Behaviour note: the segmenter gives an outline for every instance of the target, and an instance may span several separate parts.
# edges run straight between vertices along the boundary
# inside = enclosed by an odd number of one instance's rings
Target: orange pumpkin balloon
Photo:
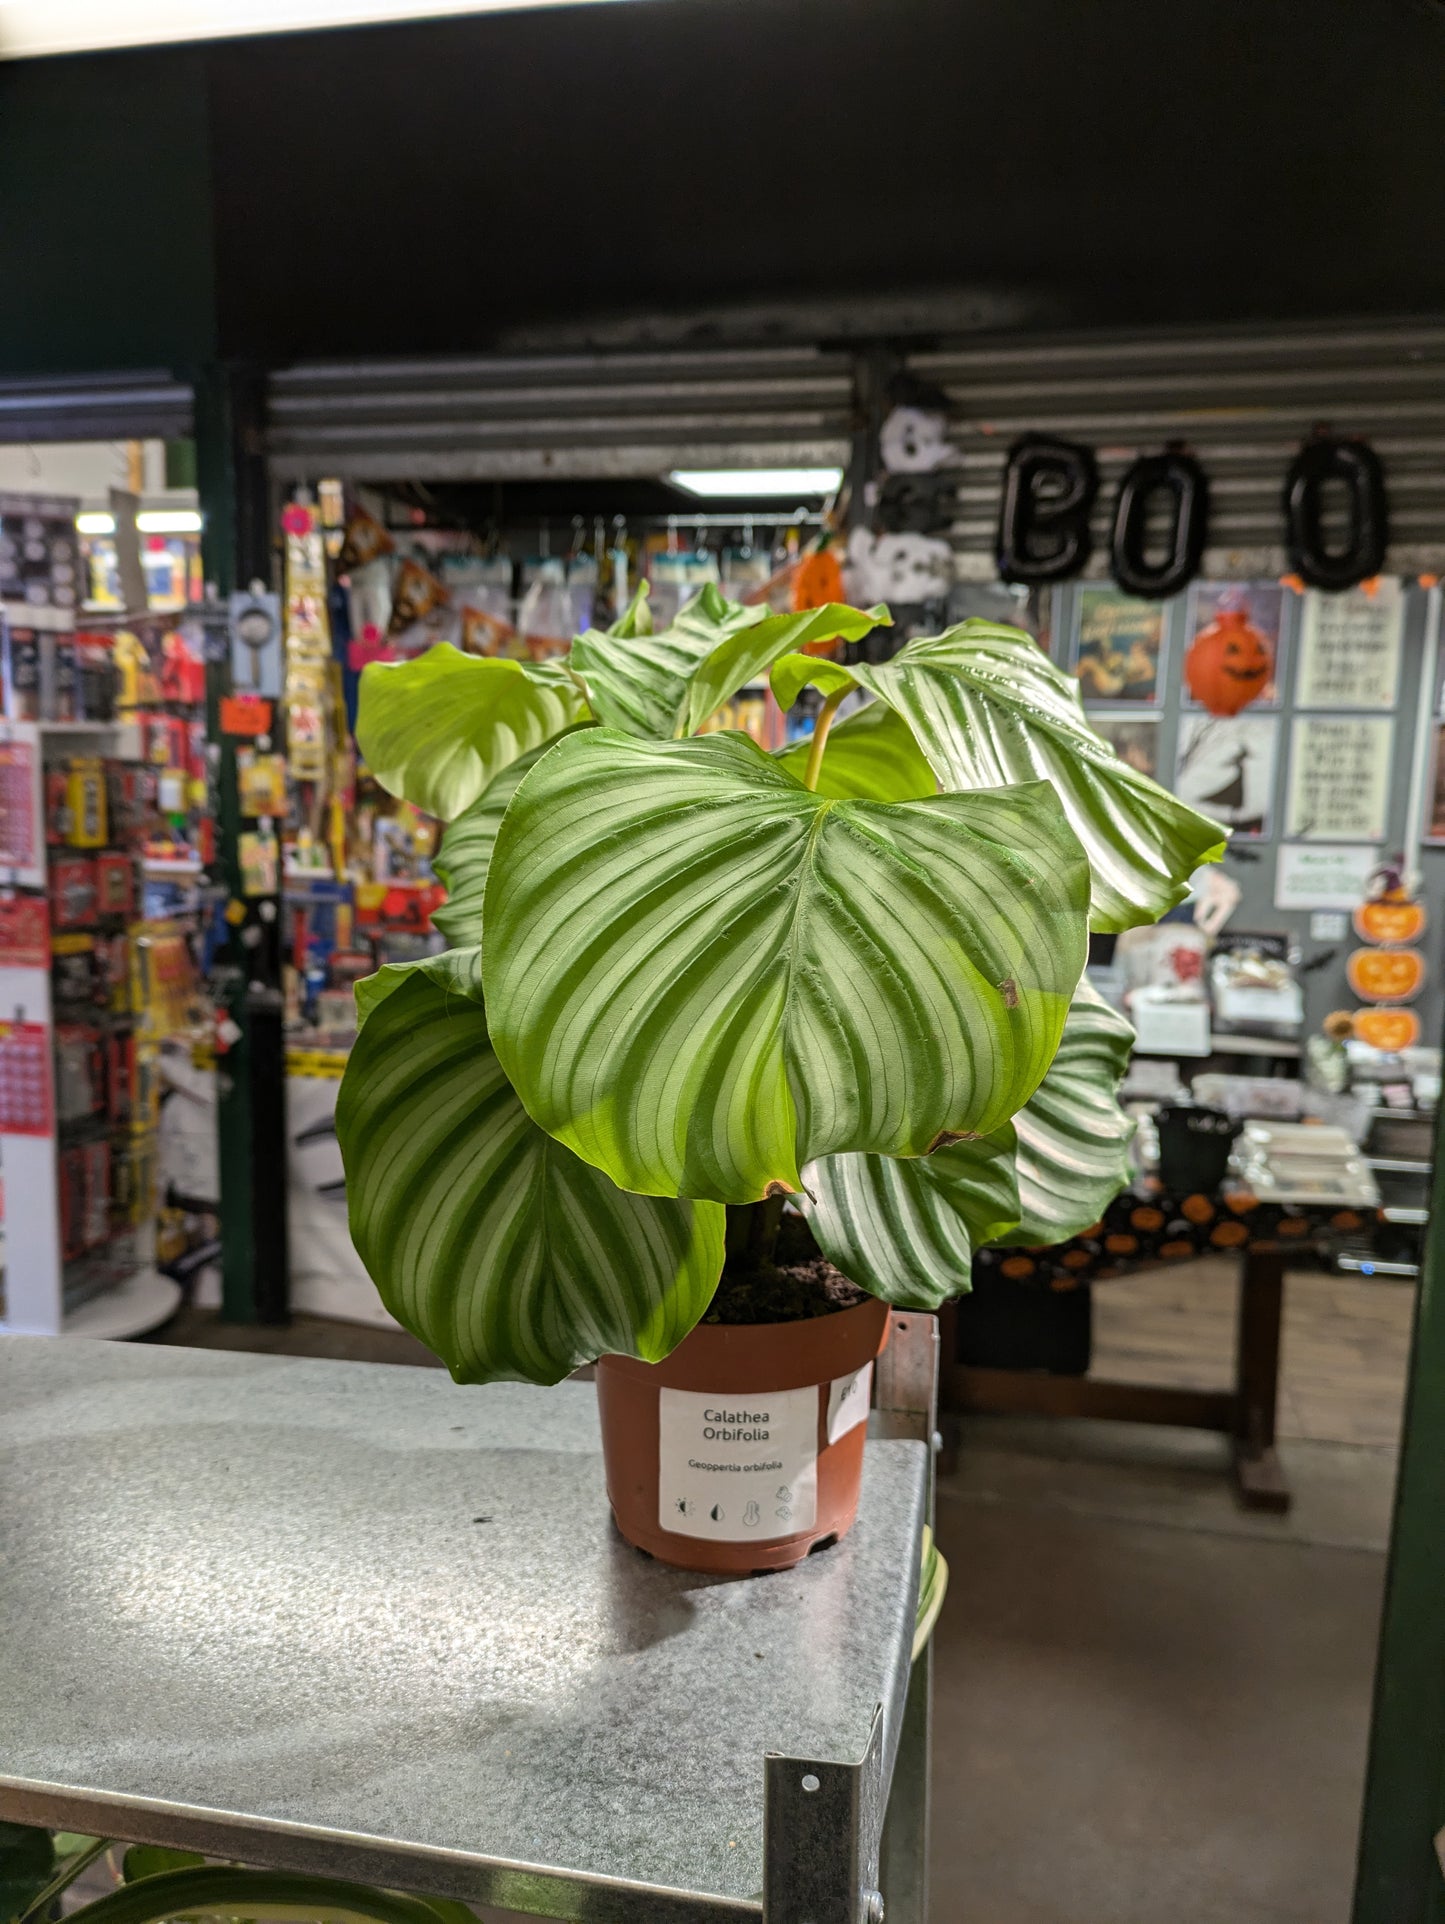
[[[1185,656],[1184,675],[1190,694],[1214,715],[1234,716],[1266,690],[1274,670],[1273,650],[1267,640],[1251,623],[1243,610],[1225,608],[1196,637]]]
[[[1402,898],[1385,896],[1364,902],[1354,911],[1353,922],[1356,933],[1363,940],[1384,945],[1392,945],[1413,942],[1424,933],[1427,923],[1427,914],[1423,903]]]
[[[1372,1047],[1389,1052],[1395,1052],[1413,1046],[1419,1039],[1421,1028],[1419,1017],[1411,1010],[1396,1008],[1367,1008],[1354,1014],[1354,1031],[1357,1038]]]
[[[1426,966],[1423,956],[1414,949],[1361,948],[1355,951],[1346,959],[1347,980],[1354,993],[1362,999],[1373,1002],[1397,1002],[1410,1000],[1418,994],[1425,980]]]

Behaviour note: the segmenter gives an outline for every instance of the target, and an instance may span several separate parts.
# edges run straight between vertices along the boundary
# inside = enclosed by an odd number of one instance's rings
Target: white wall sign
[[[1384,839],[1393,721],[1385,718],[1296,717],[1294,722],[1285,835],[1330,841],[1379,841]]]
[[[1393,709],[1397,698],[1405,604],[1400,581],[1381,577],[1371,594],[1360,588],[1342,594],[1307,593],[1303,616],[1295,704],[1297,708],[1358,709]]]
[[[1283,910],[1347,910],[1357,906],[1366,894],[1369,878],[1379,860],[1379,848],[1357,845],[1304,844],[1283,844],[1278,851],[1275,894],[1276,907]]]

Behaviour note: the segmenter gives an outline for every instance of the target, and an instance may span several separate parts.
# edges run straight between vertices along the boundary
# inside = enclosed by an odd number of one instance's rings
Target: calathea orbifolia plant
[[[436,919],[453,947],[438,957],[382,970],[357,988],[361,1027],[337,1104],[353,1236],[386,1304],[465,1380],[552,1380],[605,1351],[661,1359],[705,1313],[725,1260],[767,1262],[767,1234],[736,1234],[738,1206],[765,1232],[779,1196],[796,1198],[822,1251],[853,1281],[894,1304],[930,1308],[967,1285],[972,1250],[983,1241],[1051,1242],[1089,1225],[1123,1181],[1129,1126],[1113,1098],[1131,1034],[1082,980],[1088,932],[1145,924],[1182,899],[1191,870],[1221,853],[1223,832],[1115,757],[1086,724],[1075,687],[1023,633],[976,621],[907,645],[882,665],[847,667],[801,652],[810,639],[859,637],[889,616],[838,606],[784,617],[729,603],[710,587],[657,634],[640,599],[612,631],[579,636],[565,662],[533,665],[468,657],[442,645],[413,661],[365,670],[358,736],[381,784],[448,822],[436,863],[451,897]],[[768,673],[785,708],[811,683],[824,698],[812,740],[776,754],[708,725],[740,687]],[[834,726],[838,705],[856,687],[873,701]]]

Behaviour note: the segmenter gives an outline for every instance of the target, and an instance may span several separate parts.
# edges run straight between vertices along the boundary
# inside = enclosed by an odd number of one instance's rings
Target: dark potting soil
[[[821,1255],[809,1261],[723,1276],[703,1322],[709,1324],[763,1324],[805,1320],[840,1312],[868,1300],[866,1295]]]

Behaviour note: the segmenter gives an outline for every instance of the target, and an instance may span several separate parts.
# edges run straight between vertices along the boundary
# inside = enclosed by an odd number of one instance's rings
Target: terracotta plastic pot
[[[698,1571],[736,1574],[787,1568],[850,1529],[858,1504],[872,1363],[886,1345],[888,1306],[871,1301],[807,1321],[761,1325],[701,1325],[660,1365],[612,1355],[599,1359],[596,1374],[608,1495],[619,1529],[628,1541],[666,1563]]]

